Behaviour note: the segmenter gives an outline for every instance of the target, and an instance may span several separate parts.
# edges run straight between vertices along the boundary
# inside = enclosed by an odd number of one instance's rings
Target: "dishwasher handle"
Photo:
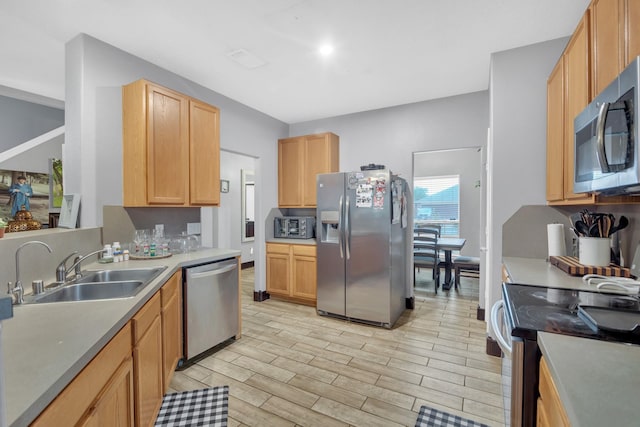
[[[190,273],[190,278],[196,279],[200,278],[211,277],[225,273],[233,270],[237,268],[237,264],[233,264],[225,267],[207,271],[195,273]]]

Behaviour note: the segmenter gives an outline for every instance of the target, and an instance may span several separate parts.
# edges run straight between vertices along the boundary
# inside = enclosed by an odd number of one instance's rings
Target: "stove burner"
[[[615,308],[634,309],[638,309],[639,302],[635,298],[622,296],[616,296],[611,298],[610,303],[610,307]]]

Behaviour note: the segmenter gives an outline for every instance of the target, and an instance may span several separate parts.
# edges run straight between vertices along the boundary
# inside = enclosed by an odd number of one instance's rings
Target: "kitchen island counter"
[[[538,332],[538,344],[549,368],[550,373],[570,422],[575,426],[589,427],[612,425],[629,426],[638,424],[637,400],[637,391],[640,387],[640,346],[602,341],[543,332]]]
[[[545,287],[554,288],[572,289],[582,291],[597,291],[595,286],[583,283],[581,276],[572,276],[543,259],[524,258],[516,257],[503,257],[503,264],[506,269],[509,276],[509,281],[512,283],[541,286]]]
[[[14,306],[14,317],[3,322],[2,346],[4,351],[4,381],[5,385],[7,421],[9,426],[26,426],[34,420],[150,298],[154,295],[171,276],[181,268],[240,256],[241,251],[226,249],[203,249],[198,251],[160,259],[132,260],[118,263],[102,264],[96,262],[85,265],[87,270],[108,270],[167,266],[165,270],[134,297],[125,299],[51,303],[47,304],[29,304]]]

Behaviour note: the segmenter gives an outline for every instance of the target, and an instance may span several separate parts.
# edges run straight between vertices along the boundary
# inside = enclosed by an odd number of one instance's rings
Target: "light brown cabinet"
[[[554,383],[544,357],[541,357],[539,368],[540,375],[539,382],[539,397],[537,403],[537,427],[567,427],[571,426],[565,410],[560,399],[557,389]]]
[[[567,45],[564,52],[548,78],[547,85],[547,149],[546,192],[547,200],[550,205],[561,205],[637,203],[638,197],[621,196],[607,197],[591,193],[573,193],[574,167],[574,119],[640,52],[640,3],[633,0],[592,0]]]
[[[167,392],[178,362],[182,357],[182,308],[181,285],[182,273],[179,271],[173,275],[161,289],[161,297],[162,307],[161,311],[162,331],[162,341],[163,349],[162,353],[163,363],[163,392]]]
[[[164,393],[163,382],[163,356],[161,317],[161,302],[160,293],[156,293],[138,312],[131,320],[133,336],[134,386],[135,419],[137,426],[152,426],[154,422],[161,405]]]
[[[132,331],[131,324],[127,323],[39,416],[31,425],[37,427],[71,425],[83,425],[134,426],[134,395],[132,353]]]
[[[297,208],[316,207],[316,174],[338,172],[339,168],[339,137],[331,133],[323,133],[321,134],[309,135],[282,139],[278,140],[278,205],[282,208]]]
[[[198,206],[219,205],[220,198],[219,191],[219,109],[172,90],[144,80],[139,80],[123,87],[123,202],[126,207],[145,206]]]
[[[317,267],[316,247],[312,245],[306,245],[267,243],[266,255],[267,273],[267,292],[271,295],[310,305],[315,305],[317,293],[316,279]]]

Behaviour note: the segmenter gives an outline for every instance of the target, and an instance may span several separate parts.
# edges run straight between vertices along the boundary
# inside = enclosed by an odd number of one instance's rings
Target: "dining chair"
[[[437,244],[439,233],[436,229],[414,229],[413,246],[414,244],[414,285],[415,287],[416,275],[416,269],[425,268],[432,268],[432,277],[435,282],[435,291],[437,294],[437,289],[439,285],[439,277],[440,279],[439,267],[440,259]]]

